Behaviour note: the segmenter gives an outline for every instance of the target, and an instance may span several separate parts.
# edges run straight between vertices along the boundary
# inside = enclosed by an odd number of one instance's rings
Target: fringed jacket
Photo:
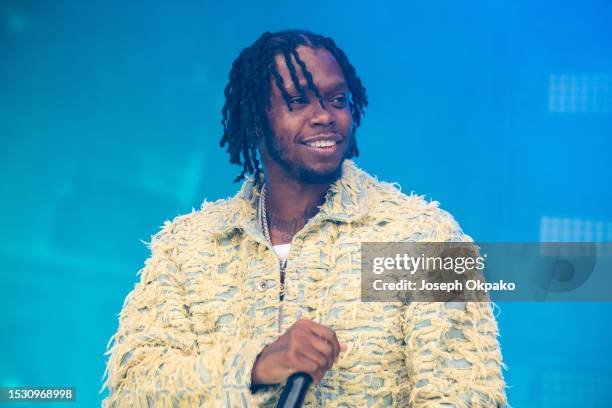
[[[309,390],[304,407],[495,407],[506,404],[497,326],[490,303],[478,302],[454,303],[435,302],[393,303],[369,303],[360,301],[360,242],[471,241],[447,212],[420,196],[403,194],[393,185],[376,180],[347,160],[343,165],[343,176],[331,186],[318,213],[294,236],[286,267],[284,301],[279,301],[279,260],[257,226],[256,209],[262,181],[248,179],[234,198],[203,204],[201,209],[167,222],[151,241],[151,255],[140,272],[141,280],[127,297],[119,318],[119,327],[110,344],[106,384],[110,394],[103,402],[103,407],[224,407],[275,406],[283,387],[279,386],[253,393],[250,388],[251,369],[258,354],[299,319],[307,318],[332,328],[348,348],[320,383]]]

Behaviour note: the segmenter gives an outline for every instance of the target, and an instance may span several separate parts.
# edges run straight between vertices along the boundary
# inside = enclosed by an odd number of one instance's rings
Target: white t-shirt
[[[290,243],[287,244],[274,245],[273,248],[274,251],[280,259],[286,259],[289,253],[291,245]]]

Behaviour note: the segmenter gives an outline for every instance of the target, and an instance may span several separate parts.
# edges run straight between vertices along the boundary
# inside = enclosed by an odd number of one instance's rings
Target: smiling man
[[[506,403],[496,325],[489,303],[414,302],[406,304],[361,302],[360,269],[360,242],[470,241],[450,215],[419,196],[405,196],[390,184],[377,181],[348,160],[358,155],[356,132],[367,104],[365,89],[346,56],[331,39],[305,31],[292,30],[264,34],[234,60],[225,94],[222,147],[226,146],[231,162],[243,166],[237,181],[250,174],[235,198],[204,204],[201,209],[168,222],[151,242],[152,253],[141,273],[141,280],[126,299],[109,357],[107,385],[110,393],[103,406],[224,406],[275,406],[285,381],[294,372],[307,372],[315,380],[304,406],[499,407]]]

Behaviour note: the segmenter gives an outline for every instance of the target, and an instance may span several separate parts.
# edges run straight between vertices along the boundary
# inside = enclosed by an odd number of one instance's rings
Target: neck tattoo
[[[318,212],[318,205],[310,205],[305,209],[302,217],[296,217],[288,219],[277,216],[269,216],[268,211],[267,189],[265,183],[262,187],[257,207],[258,225],[264,236],[271,243],[271,231],[275,231],[275,236],[279,238],[282,242],[290,242],[295,234]]]

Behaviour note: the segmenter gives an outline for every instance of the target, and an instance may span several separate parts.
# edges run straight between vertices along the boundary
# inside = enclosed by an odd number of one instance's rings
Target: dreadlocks
[[[267,134],[271,131],[266,112],[271,103],[270,78],[274,80],[289,110],[292,110],[290,98],[283,81],[276,67],[275,56],[282,55],[289,70],[293,85],[302,97],[306,95],[304,89],[300,86],[295,66],[291,58],[293,56],[305,78],[309,89],[314,93],[323,108],[324,102],[305,64],[298,55],[296,48],[301,45],[313,48],[325,48],[331,53],[337,62],[347,82],[351,96],[349,103],[355,127],[359,126],[367,104],[366,91],[344,52],[336,46],[332,39],[303,30],[287,30],[273,33],[266,32],[250,47],[243,49],[233,63],[229,76],[229,81],[224,92],[226,100],[222,110],[223,135],[220,141],[221,148],[227,144],[227,151],[230,156],[230,163],[242,165],[243,169],[234,182],[242,180],[247,173],[258,175],[260,168],[257,151],[258,143],[263,134]],[[354,137],[347,153],[348,159],[359,155],[356,141]]]

